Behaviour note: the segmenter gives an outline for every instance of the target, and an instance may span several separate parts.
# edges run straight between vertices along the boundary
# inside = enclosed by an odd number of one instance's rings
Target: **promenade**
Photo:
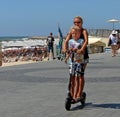
[[[90,54],[90,61],[87,67],[85,74],[85,78],[86,82],[85,87],[85,91],[87,95],[85,108],[81,109],[80,103],[75,104],[71,106],[71,111],[66,111],[64,107],[65,97],[66,99],[67,88],[69,76],[68,71],[68,65],[64,63],[64,61],[55,60],[25,64],[12,66],[0,67],[0,117],[119,117],[120,115],[120,52],[116,57],[112,57],[110,53],[105,53],[99,54]]]

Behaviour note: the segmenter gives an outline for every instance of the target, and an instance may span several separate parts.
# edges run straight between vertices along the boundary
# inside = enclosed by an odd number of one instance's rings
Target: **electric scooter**
[[[70,74],[70,76],[68,86],[68,90],[67,97],[65,101],[65,108],[68,112],[70,110],[71,106],[71,104],[75,104],[80,102],[83,108],[85,105],[86,98],[86,94],[87,93],[83,92],[81,98],[76,101],[73,101],[73,99],[71,95],[70,90],[72,86],[70,85],[72,85],[71,82],[72,79],[74,74]],[[75,52],[73,50],[71,53],[72,67],[71,71],[72,70],[75,70],[74,63],[74,56]],[[78,72],[80,72],[79,70]],[[81,72],[82,74],[82,71]]]

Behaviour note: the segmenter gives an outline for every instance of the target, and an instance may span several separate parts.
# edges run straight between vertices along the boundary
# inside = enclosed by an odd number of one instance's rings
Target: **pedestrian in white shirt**
[[[112,57],[116,56],[118,47],[117,48],[118,36],[117,34],[119,33],[115,30],[113,30],[110,35],[109,38],[110,44],[112,51],[111,50],[112,54]]]

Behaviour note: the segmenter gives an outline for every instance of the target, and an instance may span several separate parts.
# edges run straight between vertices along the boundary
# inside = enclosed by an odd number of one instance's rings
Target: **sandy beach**
[[[28,60],[30,61],[22,61],[12,62],[2,63],[2,66],[1,67],[13,66],[18,65],[27,64],[32,63],[36,63],[36,61]],[[44,61],[39,61],[42,62],[47,61],[47,59],[42,60]]]
[[[35,63],[35,61],[17,61],[19,62],[15,62],[3,63],[1,67],[11,66],[24,64]]]

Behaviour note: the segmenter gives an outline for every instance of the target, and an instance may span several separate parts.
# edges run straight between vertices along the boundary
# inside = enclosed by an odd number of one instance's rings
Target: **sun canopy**
[[[101,46],[106,46],[106,44],[102,42],[102,39],[101,38],[93,37],[89,37],[89,40],[88,45]]]
[[[113,30],[114,28],[114,23],[119,23],[120,21],[120,20],[115,19],[111,19],[106,21],[113,24]]]

